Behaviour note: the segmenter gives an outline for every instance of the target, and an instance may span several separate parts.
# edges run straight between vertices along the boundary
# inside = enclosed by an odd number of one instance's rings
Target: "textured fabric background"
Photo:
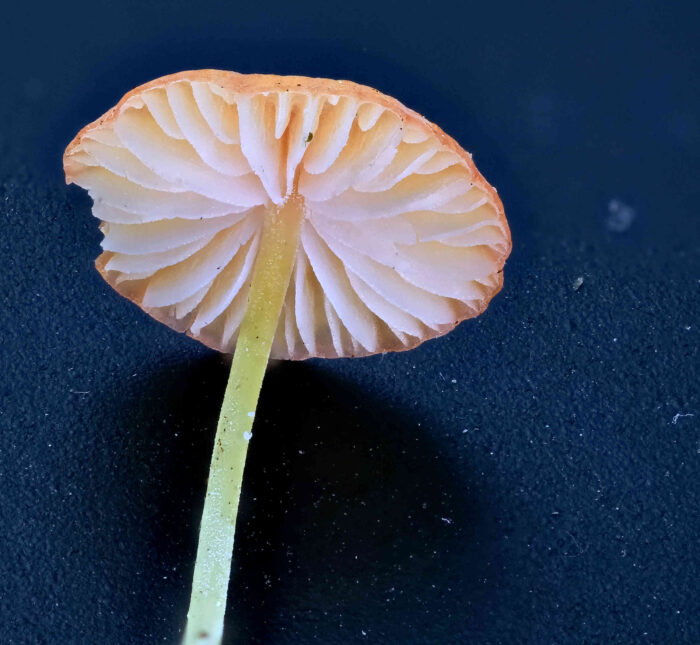
[[[698,4],[694,2],[493,3],[212,3],[202,2],[22,2],[3,8],[0,49],[3,62],[0,123],[0,643],[11,645],[176,645],[184,622],[209,456],[228,366],[218,355],[157,323],[109,289],[91,267],[101,239],[83,191],[63,184],[60,154],[77,130],[112,106],[130,87],[165,73],[200,67],[350,78],[395,96],[444,128],[470,151],[505,203],[515,241],[504,288],[484,316],[409,353],[374,358],[272,366],[266,379],[246,472],[227,619],[228,643],[301,644],[700,643],[698,530],[700,442],[700,304],[700,122]]]

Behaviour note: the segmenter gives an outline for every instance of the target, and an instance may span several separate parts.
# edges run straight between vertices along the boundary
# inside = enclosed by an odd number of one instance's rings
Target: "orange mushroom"
[[[260,389],[268,358],[348,357],[408,349],[450,330],[462,320],[479,315],[502,286],[502,270],[512,244],[501,201],[473,164],[470,155],[440,129],[397,101],[368,87],[345,81],[200,70],[163,77],[130,91],[114,108],[79,132],[64,154],[65,179],[88,189],[105,238],[96,266],[107,282],[155,318],[217,350],[235,354],[218,425],[201,527],[185,643],[220,643],[243,468]]]

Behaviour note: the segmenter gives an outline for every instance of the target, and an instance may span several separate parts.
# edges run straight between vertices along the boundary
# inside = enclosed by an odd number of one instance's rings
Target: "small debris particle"
[[[573,290],[577,293],[582,286],[584,282],[584,278],[582,276],[578,276],[574,281],[572,285]]]
[[[305,144],[306,142],[307,144],[311,142],[313,138],[313,133],[311,132],[309,132],[305,140]]]
[[[251,411],[247,413],[247,416],[250,418],[254,418],[255,416],[255,412],[253,411]]]
[[[694,417],[694,413],[677,413],[673,416],[672,420],[672,424],[675,425],[677,424],[679,419],[682,418],[690,417]]]
[[[636,216],[636,212],[632,207],[617,199],[611,199],[608,204],[608,216],[606,220],[606,227],[611,231],[617,233],[624,232],[629,229]]]
[[[250,441],[253,435],[252,432],[248,431],[245,431],[243,435],[243,437],[246,441]]]
[[[453,524],[453,520],[451,518],[445,517],[441,517],[441,520],[445,523],[449,525]]]

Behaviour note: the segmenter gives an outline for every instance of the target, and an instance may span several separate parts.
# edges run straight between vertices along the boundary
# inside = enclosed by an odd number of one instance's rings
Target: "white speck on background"
[[[606,227],[613,232],[620,233],[629,229],[636,216],[636,212],[632,207],[617,199],[611,199],[608,204],[608,216],[606,220]]]
[[[694,417],[694,413],[677,413],[673,416],[672,420],[672,424],[676,425],[677,424],[679,419],[682,418],[690,417]]]
[[[251,411],[247,413],[247,415],[248,417],[253,418],[255,417],[255,412],[253,411]]]
[[[584,278],[582,276],[578,276],[574,281],[572,285],[573,290],[577,292],[580,289],[584,282]]]
[[[253,436],[252,432],[246,431],[243,434],[243,438],[247,441],[249,441],[252,437]]]
[[[450,518],[445,517],[441,517],[441,520],[445,523],[449,525],[453,524],[453,520]]]

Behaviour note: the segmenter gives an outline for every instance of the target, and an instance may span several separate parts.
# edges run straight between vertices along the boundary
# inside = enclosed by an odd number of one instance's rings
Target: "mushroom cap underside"
[[[435,125],[377,90],[347,81],[202,70],[163,77],[130,91],[114,108],[79,132],[64,154],[65,179],[87,189],[93,200],[93,214],[102,221],[103,250],[95,265],[108,283],[155,318],[219,351],[232,353],[246,306],[265,210],[281,206],[291,194],[303,198],[304,216],[294,267],[271,350],[274,358],[342,357],[408,349],[452,329],[459,321],[479,315],[502,286],[502,269],[511,248],[510,234],[499,196],[476,169],[469,154]]]

